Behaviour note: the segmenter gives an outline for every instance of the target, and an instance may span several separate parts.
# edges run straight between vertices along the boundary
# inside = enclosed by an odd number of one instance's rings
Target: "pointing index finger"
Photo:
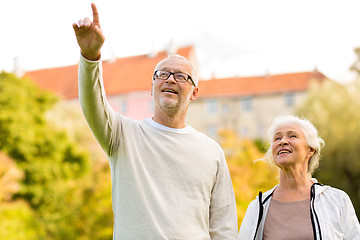
[[[91,5],[93,13],[93,22],[99,25],[100,24],[99,21],[99,16],[95,3],[92,3]]]

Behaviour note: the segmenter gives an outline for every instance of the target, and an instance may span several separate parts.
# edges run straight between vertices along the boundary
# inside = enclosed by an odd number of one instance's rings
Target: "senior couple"
[[[106,98],[102,77],[101,48],[105,39],[100,26],[99,16],[96,6],[92,3],[93,19],[86,18],[72,25],[74,30],[81,53],[79,68],[79,96],[84,115],[92,132],[109,159],[112,184],[112,199],[114,218],[113,239],[119,240],[126,239],[144,240],[171,239],[196,240],[211,239],[215,240],[238,239],[360,239],[360,226],[350,199],[344,191],[320,184],[310,176],[319,164],[320,152],[323,142],[313,125],[309,121],[292,116],[278,118],[270,128],[270,146],[266,155],[280,170],[280,183],[272,189],[258,196],[249,206],[238,233],[236,205],[231,179],[223,151],[216,142],[186,124],[185,119],[190,101],[196,99],[198,92],[198,79],[195,69],[189,60],[179,55],[171,55],[157,64],[152,79],[152,94],[155,105],[153,117],[138,121],[127,118],[116,112],[111,108]]]

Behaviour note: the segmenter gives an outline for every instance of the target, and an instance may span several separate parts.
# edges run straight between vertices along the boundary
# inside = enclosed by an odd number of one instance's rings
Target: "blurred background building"
[[[190,104],[187,123],[198,130],[217,140],[219,130],[232,130],[242,137],[251,139],[264,138],[266,130],[275,115],[293,114],[298,105],[306,98],[308,90],[313,82],[321,83],[329,79],[315,69],[311,72],[301,72],[272,75],[268,72],[262,76],[239,77],[205,80],[199,79],[199,94],[197,99]],[[169,54],[177,53],[189,59],[197,68],[197,61],[193,45],[179,48],[169,45],[169,49],[159,52],[153,52],[149,54],[122,58],[113,58],[103,61],[103,68],[104,84],[109,102],[115,110],[130,118],[141,119],[152,116],[154,107],[150,93],[153,71],[157,63]],[[44,69],[26,72],[25,76],[31,79],[42,88],[54,92],[70,104],[78,104],[78,92],[77,65],[64,67]]]

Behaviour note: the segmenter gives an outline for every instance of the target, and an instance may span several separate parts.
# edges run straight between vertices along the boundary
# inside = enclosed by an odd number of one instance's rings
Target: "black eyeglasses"
[[[192,84],[196,87],[195,83],[189,75],[185,73],[179,72],[176,73],[162,70],[157,70],[154,72],[153,79],[153,80],[157,79],[166,80],[172,75],[174,76],[175,81],[180,82],[185,82],[189,80],[190,80]]]

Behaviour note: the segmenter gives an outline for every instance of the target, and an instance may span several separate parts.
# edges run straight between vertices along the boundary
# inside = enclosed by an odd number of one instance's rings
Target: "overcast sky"
[[[179,46],[194,45],[200,68],[201,78],[208,78],[213,74],[217,77],[247,76],[262,75],[268,72],[272,74],[305,71],[312,71],[315,67],[330,78],[340,81],[348,81],[353,79],[353,74],[348,70],[355,60],[354,48],[360,46],[360,0],[247,0],[224,0],[220,1],[204,0],[183,0],[179,1],[165,0],[63,0],[59,1],[43,0],[1,0],[0,20],[2,24],[0,43],[0,70],[12,71],[15,57],[19,58],[19,63],[24,70],[30,70],[78,64],[79,51],[71,24],[85,17],[92,17],[90,2],[96,2],[100,16],[100,21],[106,39],[103,49],[103,60],[112,56],[122,57],[149,53],[152,49],[164,50],[171,40]]]

